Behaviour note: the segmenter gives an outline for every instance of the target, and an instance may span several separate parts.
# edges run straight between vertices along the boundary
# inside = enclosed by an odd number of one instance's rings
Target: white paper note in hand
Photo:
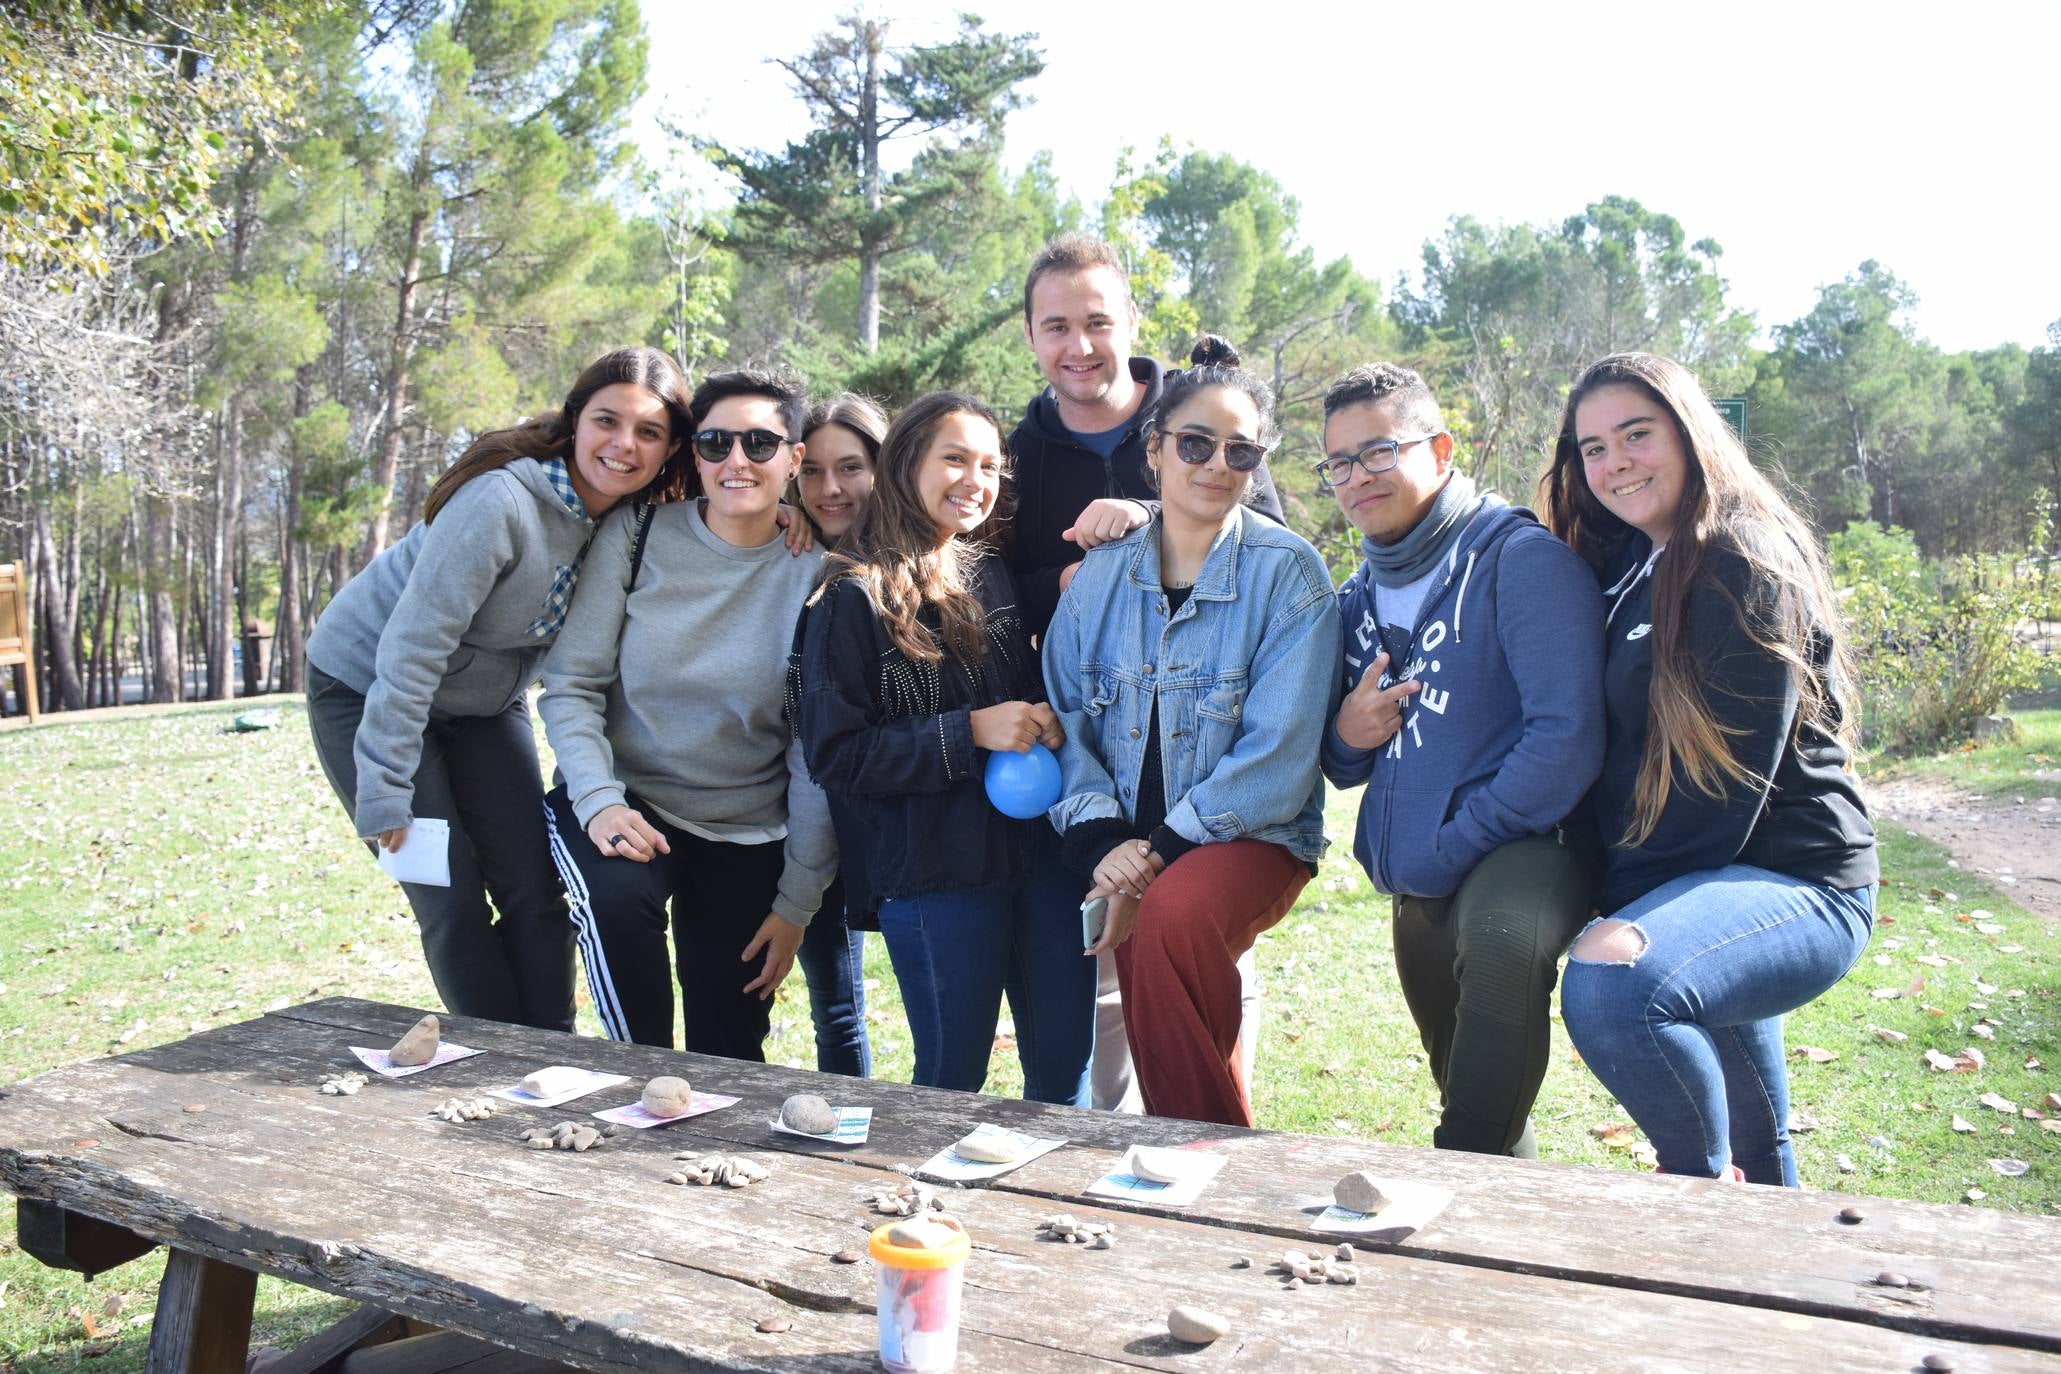
[[[449,821],[440,818],[418,816],[410,824],[401,848],[395,852],[375,845],[378,867],[399,882],[446,887],[450,887],[449,842]]]

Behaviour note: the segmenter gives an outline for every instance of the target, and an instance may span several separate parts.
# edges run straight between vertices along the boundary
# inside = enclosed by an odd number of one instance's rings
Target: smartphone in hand
[[[1101,938],[1106,927],[1108,904],[1108,897],[1096,897],[1083,902],[1081,909],[1084,949],[1091,949]]]

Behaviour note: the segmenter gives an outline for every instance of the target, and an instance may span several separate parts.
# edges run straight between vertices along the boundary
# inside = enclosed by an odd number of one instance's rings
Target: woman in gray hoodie
[[[309,717],[319,761],[360,836],[392,852],[404,848],[415,818],[448,821],[449,886],[404,883],[439,997],[452,1012],[561,1030],[574,1027],[572,929],[545,839],[541,774],[526,697],[559,630],[598,520],[624,499],[669,483],[685,485],[684,460],[675,461],[689,428],[685,377],[669,355],[647,347],[603,355],[580,375],[562,406],[515,427],[481,435],[430,492],[422,522],[344,587],[326,608],[307,645]]]

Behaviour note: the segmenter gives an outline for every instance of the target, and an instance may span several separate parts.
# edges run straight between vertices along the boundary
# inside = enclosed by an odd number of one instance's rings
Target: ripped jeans
[[[1739,863],[1676,878],[1626,905],[1610,919],[1632,926],[1644,948],[1630,961],[1599,962],[1594,943],[1613,928],[1594,921],[1575,942],[1561,983],[1564,1025],[1584,1061],[1645,1131],[1665,1172],[1716,1177],[1728,1162],[1738,1164],[1748,1181],[1794,1187],[1798,1179],[1787,1124],[1789,1106],[1781,1018],[1836,985],[1864,951],[1874,920],[1874,887],[1841,890]]]

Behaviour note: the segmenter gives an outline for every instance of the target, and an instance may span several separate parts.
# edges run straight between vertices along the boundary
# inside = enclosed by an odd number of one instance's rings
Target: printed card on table
[[[834,1108],[836,1124],[831,1132],[821,1134],[801,1132],[784,1124],[776,1119],[769,1122],[773,1132],[842,1145],[863,1144],[868,1138],[873,1111],[871,1107],[840,1107]]]
[[[689,1110],[676,1116],[662,1117],[654,1115],[637,1102],[620,1107],[592,1113],[595,1118],[615,1124],[643,1129],[662,1126],[727,1107],[739,1101],[739,1097],[705,1093],[698,1091],[691,1092]]]
[[[1013,1156],[1006,1162],[997,1163],[972,1160],[958,1153],[957,1142],[939,1151],[917,1169],[919,1175],[945,1181],[962,1182],[996,1178],[1013,1171],[1066,1143],[1066,1139],[1036,1137],[990,1124],[982,1124],[969,1133],[967,1140],[978,1139],[993,1146],[995,1151]]]
[[[1405,1236],[1422,1228],[1439,1215],[1454,1198],[1453,1190],[1439,1186],[1384,1178],[1379,1182],[1388,1199],[1376,1213],[1359,1213],[1342,1208],[1321,1196],[1306,1200],[1304,1211],[1322,1207],[1322,1211],[1310,1225],[1312,1230],[1320,1233],[1345,1235],[1379,1233],[1389,1239]]]
[[[431,817],[418,817],[412,821],[399,850],[391,852],[375,845],[375,855],[378,866],[397,881],[422,885],[449,887],[449,824],[447,820]]]
[[[490,1090],[492,1095],[520,1104],[542,1108],[557,1106],[600,1089],[629,1081],[628,1076],[589,1070],[576,1070],[580,1077],[577,1081],[568,1080],[567,1084],[554,1094],[546,1096],[532,1096],[523,1092],[518,1084]]]
[[[450,1042],[442,1042],[431,1060],[425,1064],[412,1066],[396,1066],[391,1062],[389,1050],[352,1046],[351,1051],[365,1066],[381,1076],[398,1078],[408,1076],[463,1059],[482,1054],[484,1050],[470,1048]]]
[[[1088,1195],[1109,1197],[1163,1207],[1185,1206],[1196,1201],[1208,1184],[1228,1161],[1228,1157],[1195,1151],[1158,1149],[1152,1151],[1155,1163],[1164,1166],[1153,1172],[1177,1174],[1170,1182],[1144,1178],[1135,1171],[1139,1147],[1133,1145],[1118,1166],[1086,1189]]]

